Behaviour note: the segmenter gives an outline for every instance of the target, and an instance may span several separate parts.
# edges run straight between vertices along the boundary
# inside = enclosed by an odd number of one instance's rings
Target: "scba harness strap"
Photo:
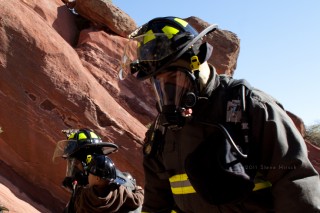
[[[226,107],[226,117],[224,122],[219,123],[198,121],[199,123],[215,130],[198,146],[196,150],[187,157],[185,164],[186,172],[192,185],[197,193],[210,204],[217,205],[240,202],[248,196],[253,191],[272,186],[267,182],[268,184],[260,183],[256,184],[257,166],[250,167],[247,165],[256,165],[257,161],[254,145],[250,139],[250,124],[247,115],[247,111],[246,100],[252,89],[248,82],[244,80],[236,80],[224,75],[220,76],[220,87],[221,95],[219,100],[223,101],[222,107]],[[198,165],[202,165],[201,169]]]
[[[247,113],[246,97],[252,89],[251,85],[245,80],[243,79],[236,80],[229,76],[225,75],[219,75],[220,81],[222,85],[226,88],[227,92],[228,93],[232,92],[232,93],[236,92],[238,97],[236,99],[228,100],[227,103],[226,122],[229,123],[235,123],[239,122],[241,124],[241,128],[243,139],[245,144],[249,144],[249,127],[250,129]]]

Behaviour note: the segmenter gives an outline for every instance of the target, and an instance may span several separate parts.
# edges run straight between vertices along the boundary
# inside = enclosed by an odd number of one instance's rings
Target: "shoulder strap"
[[[163,137],[165,133],[166,129],[165,127],[159,124],[160,115],[158,114],[157,118],[151,126],[146,133],[145,141],[143,147],[143,153],[145,157],[153,157],[158,153],[156,152],[161,152],[163,147]]]
[[[226,75],[219,75],[220,81],[223,87],[227,89],[227,93],[231,94],[231,92],[236,92],[240,101],[241,111],[242,111],[241,124],[241,128],[243,135],[245,143],[249,143],[249,126],[247,114],[246,98],[249,93],[252,89],[251,85],[244,79],[234,79],[230,76]]]
[[[222,75],[219,75],[221,85],[225,88],[230,91],[230,90],[234,91],[237,87],[238,89],[238,93],[241,104],[242,111],[245,111],[246,109],[246,97],[248,94],[252,89],[251,85],[244,79],[234,79],[230,76],[224,74],[220,74]]]

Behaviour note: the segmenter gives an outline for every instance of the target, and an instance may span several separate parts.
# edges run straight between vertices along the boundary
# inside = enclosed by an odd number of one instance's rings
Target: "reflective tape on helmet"
[[[188,24],[189,23],[179,18],[174,18],[174,21],[178,22],[180,24],[184,27],[186,27]]]
[[[73,139],[75,135],[75,133],[73,133],[69,135],[68,140],[71,139]]]
[[[189,180],[187,175],[185,174],[177,174],[179,175],[175,175],[169,178],[170,183],[171,187],[172,193],[177,195],[180,194],[187,194],[196,193],[195,189],[192,186]]]
[[[162,31],[167,35],[168,39],[170,39],[174,36],[172,35],[177,35],[175,34],[179,33],[179,30],[173,27],[169,26],[166,26],[162,28]]]
[[[99,138],[94,132],[90,132],[90,136],[92,139]]]
[[[86,137],[85,133],[82,133],[82,132],[78,134],[78,140],[82,140],[87,139],[87,135]]]
[[[150,31],[147,31],[143,39],[143,44],[145,44],[152,40],[156,38],[152,30],[148,30]]]

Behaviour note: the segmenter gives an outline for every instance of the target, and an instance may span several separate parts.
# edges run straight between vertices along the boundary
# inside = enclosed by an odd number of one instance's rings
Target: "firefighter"
[[[116,172],[116,168],[112,160],[108,157],[104,155],[93,155],[95,156],[88,155],[87,161],[88,183],[85,187],[81,186],[76,189],[75,196],[75,203],[74,207],[76,213],[87,212],[137,212],[135,213],[141,212],[141,208],[144,196],[144,192],[142,187],[136,185],[133,190],[124,186],[122,178],[117,177]]]
[[[56,146],[53,156],[53,161],[56,162],[60,158],[67,160],[66,176],[62,182],[62,186],[72,193],[70,199],[64,210],[65,213],[71,213],[75,212],[74,208],[75,194],[75,190],[79,187],[85,186],[89,184],[88,177],[88,173],[85,171],[88,166],[88,156],[92,157],[98,155],[108,155],[113,153],[117,151],[119,147],[115,144],[110,142],[103,142],[101,138],[94,132],[90,129],[86,128],[80,129],[73,129],[63,130],[68,139],[59,141]],[[123,172],[118,169],[114,168],[117,180],[123,180],[116,182],[129,190],[134,191],[136,190],[136,180],[127,172]]]
[[[119,76],[122,80],[129,72],[139,80],[149,79],[154,89],[157,99],[157,107],[159,114],[146,134],[143,163],[145,176],[145,197],[142,212],[195,212],[199,213],[234,212],[320,212],[320,186],[319,175],[308,159],[305,142],[281,104],[269,95],[252,87],[246,80],[237,80],[227,76],[217,74],[214,67],[207,62],[212,52],[212,46],[204,40],[205,34],[214,33],[218,25],[211,25],[199,33],[188,22],[176,17],[159,17],[152,20],[137,29],[129,36],[130,40],[126,49]],[[134,52],[127,51],[136,48]]]

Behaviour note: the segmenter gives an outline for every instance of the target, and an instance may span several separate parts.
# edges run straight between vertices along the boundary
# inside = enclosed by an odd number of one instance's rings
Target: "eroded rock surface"
[[[119,13],[125,18],[131,19],[119,9],[106,2],[108,16],[114,17],[107,24],[111,32],[94,24],[89,24],[85,22],[96,22],[100,17],[95,17],[97,9],[87,5],[91,1],[77,0],[79,13],[82,9],[88,12],[87,20],[74,16],[60,0],[11,0],[0,2],[0,125],[3,132],[0,136],[0,191],[0,204],[3,203],[14,212],[61,212],[70,195],[62,188],[61,182],[65,174],[65,164],[53,164],[51,158],[57,141],[66,138],[61,132],[62,129],[88,127],[94,130],[106,141],[114,142],[120,147],[118,153],[112,154],[111,158],[121,170],[130,171],[137,180],[143,186],[142,153],[141,148],[147,127],[156,114],[154,97],[148,80],[142,83],[131,77],[122,81],[118,80],[119,61],[122,55],[122,50],[127,41],[125,37],[136,26],[132,20],[127,23],[119,22],[116,18]],[[219,73],[233,74],[239,53],[239,40],[235,34],[229,31],[219,29],[209,37],[213,42],[215,50],[214,55],[210,60]],[[311,160],[315,165],[319,165],[319,150],[308,144]],[[207,23],[195,17],[190,17],[186,19],[199,30],[207,26]],[[304,132],[304,123],[291,113],[293,119],[300,132]]]

